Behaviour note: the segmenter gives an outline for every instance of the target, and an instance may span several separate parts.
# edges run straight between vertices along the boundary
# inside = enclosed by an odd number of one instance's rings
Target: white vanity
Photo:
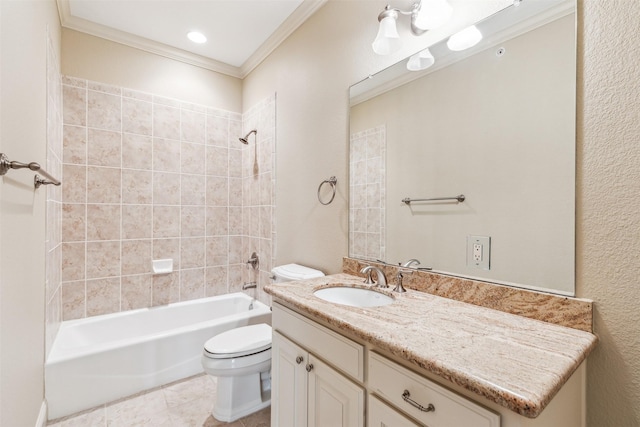
[[[354,426],[505,427],[580,427],[583,418],[584,360],[598,339],[590,333],[525,318],[415,291],[393,295],[394,302],[386,306],[367,308],[345,306],[324,301],[313,295],[315,289],[328,286],[362,286],[362,279],[345,273],[317,279],[269,285],[266,289],[273,296],[272,399],[272,426]]]

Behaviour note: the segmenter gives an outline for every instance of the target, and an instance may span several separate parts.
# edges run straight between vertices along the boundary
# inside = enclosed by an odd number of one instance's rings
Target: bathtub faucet
[[[247,282],[249,283],[244,283],[242,287],[242,290],[250,289],[252,288],[256,288],[257,286],[256,282]]]

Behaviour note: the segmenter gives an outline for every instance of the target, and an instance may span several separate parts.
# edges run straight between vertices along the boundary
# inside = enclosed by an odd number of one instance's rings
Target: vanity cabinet
[[[584,363],[537,418],[527,418],[456,385],[443,386],[428,372],[413,367],[405,361],[385,354],[367,342],[357,338],[350,339],[335,330],[281,304],[274,300],[272,322],[273,332],[272,361],[272,414],[271,425],[281,427],[334,427],[338,426],[359,427],[402,427],[419,426],[440,427],[548,427],[552,426],[575,427],[582,426],[584,380],[585,372]]]

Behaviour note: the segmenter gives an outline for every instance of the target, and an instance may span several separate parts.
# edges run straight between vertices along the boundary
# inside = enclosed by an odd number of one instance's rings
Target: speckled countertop
[[[417,291],[409,291],[404,294],[385,292],[396,299],[391,305],[371,308],[357,308],[327,302],[314,296],[313,291],[319,288],[341,284],[363,288],[362,278],[346,274],[336,274],[316,279],[273,284],[265,287],[266,292],[302,312],[323,320],[337,329],[354,335],[378,348],[408,361],[429,372],[487,398],[522,415],[532,418],[538,416],[597,343],[597,337],[591,333],[526,318]]]

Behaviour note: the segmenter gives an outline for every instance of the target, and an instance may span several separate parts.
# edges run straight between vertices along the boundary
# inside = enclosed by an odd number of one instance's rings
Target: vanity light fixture
[[[472,26],[466,28],[452,35],[447,42],[448,48],[453,51],[461,51],[469,48],[474,46],[481,41],[483,36],[476,26],[472,24]]]
[[[191,31],[187,33],[187,38],[193,42],[196,43],[201,44],[206,43],[207,39],[205,35],[197,31]]]
[[[411,10],[405,11],[387,5],[383,11],[378,15],[379,27],[377,35],[372,45],[374,52],[381,55],[386,55],[394,52],[400,49],[402,43],[398,34],[397,27],[397,21],[399,14],[406,15],[410,15],[411,25],[411,33],[417,36],[421,35],[428,30],[441,26],[448,21],[452,14],[453,10],[447,0],[421,0],[414,4]]]
[[[434,64],[435,60],[428,48],[427,48],[409,57],[407,64],[407,69],[410,71],[419,71],[424,70],[428,68]]]

